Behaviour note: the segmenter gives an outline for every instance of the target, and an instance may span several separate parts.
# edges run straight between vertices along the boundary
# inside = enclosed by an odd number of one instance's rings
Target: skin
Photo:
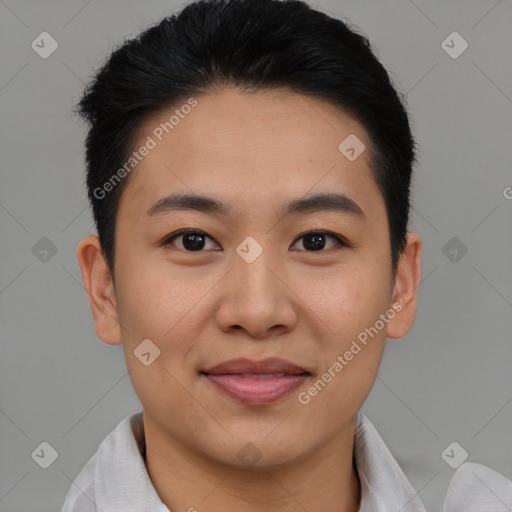
[[[368,150],[351,162],[337,148],[349,134],[354,134],[369,147],[368,135],[357,121],[329,103],[282,89],[252,94],[225,89],[197,97],[198,105],[135,167],[121,199],[116,230],[115,289],[96,235],[83,238],[77,252],[99,339],[108,344],[122,344],[131,381],[142,404],[149,474],[162,501],[173,511],[284,511],[356,512],[359,508],[362,488],[352,461],[355,417],[374,384],[387,338],[401,338],[414,324],[420,278],[421,239],[411,231],[395,274],[391,269],[389,234],[385,205],[370,170]],[[216,390],[199,372],[236,356],[258,360],[271,356],[286,359],[313,373],[302,387],[268,406],[247,406]],[[354,338],[398,302],[402,310],[305,406],[297,400],[298,393],[308,389],[350,346]],[[364,219],[335,210],[278,217],[283,203],[319,192],[338,192],[349,196],[364,211]],[[212,197],[231,205],[232,213],[227,217],[194,211],[176,211],[152,217],[145,213],[156,201],[175,191]],[[159,243],[172,232],[191,227],[207,234],[202,252],[186,250],[181,236],[165,246]],[[309,250],[303,234],[322,229],[344,238],[350,245],[344,246],[327,236],[323,250]],[[147,337],[160,348],[160,356],[147,367],[134,354],[134,349]],[[254,262],[246,263],[235,250],[247,236],[252,236],[264,250]],[[174,112],[171,108],[144,122],[135,148]],[[261,460],[247,468],[236,454],[249,441],[261,452]]]

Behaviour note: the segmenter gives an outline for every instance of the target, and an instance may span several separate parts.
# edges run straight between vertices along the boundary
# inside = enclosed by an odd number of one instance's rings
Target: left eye
[[[335,241],[335,245],[342,246],[342,247],[347,245],[341,238],[336,235],[327,232],[319,231],[315,232],[313,231],[300,236],[296,241],[303,240],[302,244],[305,248],[309,249],[308,252],[318,252],[323,250],[321,249],[325,249],[326,239],[330,239]]]
[[[173,244],[176,239],[181,239],[181,248],[178,244],[179,249],[183,249],[189,252],[201,252],[205,247],[206,239],[210,240],[219,247],[212,238],[202,231],[196,230],[181,230],[171,235],[163,241],[163,245]],[[307,252],[319,252],[326,248],[326,239],[334,240],[335,244],[342,247],[348,245],[341,237],[327,232],[319,231],[313,231],[299,236],[294,244],[295,245],[299,240],[303,240],[302,244]]]

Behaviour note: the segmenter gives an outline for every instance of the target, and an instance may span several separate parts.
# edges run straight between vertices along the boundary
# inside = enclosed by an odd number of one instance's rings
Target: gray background
[[[407,95],[413,128],[421,149],[414,183],[411,228],[424,239],[423,274],[416,325],[403,340],[389,340],[375,386],[363,407],[430,511],[439,510],[453,471],[441,457],[441,452],[454,440],[469,452],[468,460],[483,463],[512,479],[512,200],[505,197],[512,186],[512,70],[512,3],[504,0],[440,1],[413,0],[353,1],[318,0],[310,4],[332,15],[348,18],[368,36],[399,90]],[[59,511],[71,483],[104,438],[124,416],[141,409],[126,372],[121,346],[108,346],[97,339],[76,256],[76,245],[83,236],[94,231],[83,182],[83,144],[86,128],[70,113],[89,77],[115,46],[184,4],[161,0],[54,1],[0,0],[0,153],[1,171],[0,204],[0,315],[1,337],[0,378],[0,512]],[[48,59],[42,59],[30,45],[43,30],[49,32],[60,46]],[[45,440],[58,452],[58,459],[47,469],[39,468],[30,455]],[[469,48],[455,60],[440,45],[455,30],[469,43]],[[43,261],[32,250],[43,236],[49,238],[58,251]],[[455,236],[469,251],[456,262],[443,246]]]

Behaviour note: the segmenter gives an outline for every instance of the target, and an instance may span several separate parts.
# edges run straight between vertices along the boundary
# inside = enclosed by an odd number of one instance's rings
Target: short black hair
[[[244,92],[254,92],[285,88],[297,93],[329,101],[356,119],[365,129],[370,140],[369,151],[372,173],[385,202],[390,238],[392,269],[396,269],[400,255],[405,247],[410,205],[410,186],[416,146],[410,128],[404,96],[396,91],[387,72],[372,51],[370,41],[347,22],[331,17],[298,0],[196,0],[185,6],[179,13],[166,17],[116,48],[88,85],[75,111],[91,125],[85,142],[88,192],[103,254],[113,278],[116,216],[121,195],[131,173],[118,173],[118,185],[105,187],[114,175],[130,158],[141,124],[151,116],[196,96],[229,87],[237,88]]]

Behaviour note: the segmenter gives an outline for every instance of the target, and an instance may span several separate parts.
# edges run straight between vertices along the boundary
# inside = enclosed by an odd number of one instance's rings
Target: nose
[[[243,331],[252,338],[261,339],[292,331],[297,322],[296,302],[298,299],[289,286],[283,266],[276,263],[269,251],[264,251],[253,263],[248,263],[236,254],[234,260],[234,268],[229,272],[224,281],[216,313],[217,326],[225,332]]]

